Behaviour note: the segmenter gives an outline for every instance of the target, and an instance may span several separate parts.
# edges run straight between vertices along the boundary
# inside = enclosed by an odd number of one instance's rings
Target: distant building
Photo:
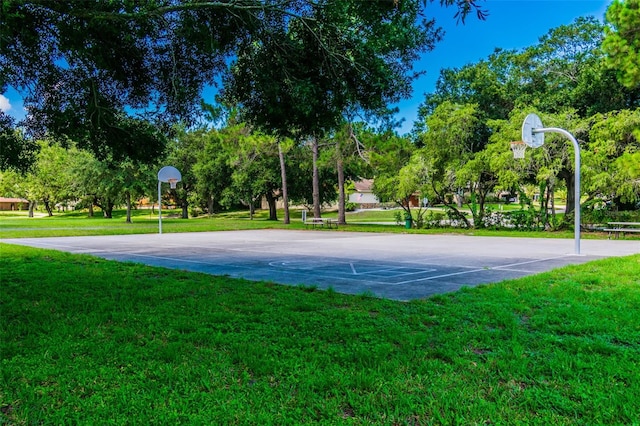
[[[377,197],[372,191],[373,179],[365,179],[363,180],[354,182],[355,192],[351,193],[348,200],[351,203],[359,204],[359,208],[373,208],[380,207],[381,203]]]
[[[18,198],[0,197],[0,211],[10,211],[23,210],[27,210],[29,202],[26,199]]]

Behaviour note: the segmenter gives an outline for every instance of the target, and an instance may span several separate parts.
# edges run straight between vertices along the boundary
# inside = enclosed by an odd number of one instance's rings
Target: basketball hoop
[[[522,141],[512,141],[514,142],[510,142],[510,146],[513,153],[515,159],[523,159],[525,156],[525,151],[527,147],[526,143]]]
[[[170,189],[176,189],[177,182],[181,181],[182,177],[180,172],[175,167],[171,166],[164,166],[158,173],[158,212],[159,234],[162,234],[162,208],[161,185],[162,182],[166,182],[170,183]]]

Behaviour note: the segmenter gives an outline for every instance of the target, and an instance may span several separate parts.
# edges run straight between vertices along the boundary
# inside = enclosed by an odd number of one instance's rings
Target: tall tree
[[[512,189],[526,183],[541,185],[552,190],[562,183],[567,190],[567,199],[565,213],[565,220],[571,220],[573,216],[568,214],[575,209],[574,186],[575,178],[573,146],[566,137],[553,133],[545,134],[544,145],[536,149],[527,149],[524,160],[513,160],[509,147],[510,141],[520,140],[522,123],[526,115],[532,111],[528,108],[514,110],[508,120],[498,120],[491,122],[493,132],[491,142],[487,148],[492,157],[490,161],[491,168],[497,177],[501,189]],[[589,136],[589,129],[585,120],[578,115],[575,110],[567,110],[561,113],[551,114],[536,111],[546,127],[556,127],[565,129],[573,134],[577,139],[583,151],[586,147],[586,142]]]
[[[505,118],[514,107],[520,89],[519,85],[513,75],[517,58],[517,52],[497,49],[487,59],[458,68],[446,69],[441,70],[434,93],[426,94],[425,100],[419,108],[419,120],[416,124],[418,131],[424,130],[424,119],[431,114],[442,103],[447,101],[459,104],[477,104],[486,117],[490,119]]]
[[[640,31],[640,0],[614,0],[608,8],[606,14],[606,20],[609,25],[605,29],[606,36],[602,47],[608,56],[607,61],[608,65],[617,71],[620,82],[629,88],[640,88]]]
[[[227,161],[231,171],[231,185],[225,189],[225,198],[228,204],[240,201],[250,207],[251,218],[255,204],[264,196],[269,206],[269,220],[277,220],[276,200],[281,194],[281,188],[280,157],[278,151],[278,141],[273,137],[255,130],[245,123],[231,124],[219,132],[227,153]]]
[[[401,182],[401,172],[405,166],[411,162],[414,157],[415,147],[408,138],[402,137],[392,133],[387,133],[378,136],[373,144],[372,148],[369,153],[369,157],[372,165],[375,171],[374,182],[372,190],[381,202],[393,202],[405,210],[406,213],[411,217],[410,197],[417,188],[410,183]],[[406,173],[402,172],[402,177],[410,177],[412,173]]]
[[[205,85],[214,84],[232,56],[242,60],[259,46],[268,57],[285,62],[294,79],[302,78],[296,99],[314,103],[314,94],[321,94],[324,101],[332,97],[325,92],[315,92],[303,82],[316,71],[323,70],[322,79],[338,77],[334,86],[337,102],[315,104],[319,116],[331,119],[336,106],[345,101],[344,94],[349,94],[349,100],[373,99],[366,89],[378,91],[377,84],[386,79],[387,85],[398,81],[387,94],[405,90],[405,75],[417,49],[436,41],[438,34],[433,23],[417,21],[417,13],[424,11],[429,0],[390,1],[386,0],[243,0],[239,1],[161,0],[99,0],[90,2],[70,0],[4,0],[0,17],[0,94],[10,85],[23,93],[30,112],[29,125],[62,140],[69,138],[94,149],[98,158],[106,150],[115,155],[125,151],[130,158],[156,150],[151,141],[127,137],[136,133],[139,124],[121,116],[145,115],[162,123],[173,123],[177,119],[189,122],[198,112],[197,99]],[[439,0],[442,4],[456,7],[462,19],[475,8],[482,17],[473,0]],[[251,78],[246,84],[261,85],[259,80]],[[389,59],[381,61],[381,51]],[[290,61],[307,59],[297,64]],[[380,73],[381,67],[390,73]]]
[[[113,211],[117,204],[121,204],[124,199],[124,191],[123,182],[127,173],[122,169],[119,169],[116,164],[100,160],[90,153],[86,151],[81,151],[76,157],[75,161],[71,164],[71,172],[74,177],[74,187],[78,198],[85,200],[89,208],[89,215],[93,215],[93,205],[98,206],[101,210],[104,218],[111,219],[113,216]]]
[[[37,202],[41,202],[45,208],[49,216],[53,216],[53,210],[58,203],[64,203],[74,198],[73,189],[75,184],[74,179],[69,167],[78,157],[81,153],[76,150],[70,151],[56,144],[51,144],[41,140],[38,144],[40,148],[36,158],[36,162],[30,172],[26,175],[25,180],[27,189],[25,194],[30,203],[30,213],[32,210],[32,206]]]
[[[193,167],[193,172],[196,178],[196,192],[203,201],[206,206],[207,213],[210,215],[221,208],[225,189],[232,185],[231,176],[233,171],[229,164],[229,154],[224,142],[224,130],[213,129],[206,132],[202,130],[197,131],[198,136],[204,139],[204,148],[199,154],[195,164]]]
[[[15,128],[15,120],[0,110],[0,170],[12,169],[21,172],[26,172],[35,161],[35,157],[39,149],[39,145],[31,139],[25,137],[24,132]]]
[[[622,110],[604,115],[600,114],[590,118],[589,143],[584,155],[583,169],[584,179],[584,189],[589,198],[604,198],[608,201],[614,201],[616,206],[631,208],[640,200],[640,182],[633,171],[639,167],[630,160],[635,159],[640,151],[640,108],[634,111]]]
[[[280,165],[282,186],[282,194],[284,210],[283,224],[290,224],[289,200],[288,193],[288,189],[286,168],[285,153],[283,149],[283,141],[279,139],[277,141],[278,153]]]
[[[291,146],[286,158],[286,162],[288,181],[288,188],[290,199],[292,203],[306,206],[309,209],[313,209],[313,165],[311,147],[309,144]],[[318,172],[319,190],[319,204],[322,206],[336,201],[335,180],[335,168],[331,166],[334,164],[325,158],[321,158],[319,162]]]
[[[374,136],[372,130],[364,123],[344,122],[332,135],[329,142],[333,144],[332,150],[328,150],[330,161],[334,162],[337,177],[338,189],[338,224],[346,224],[346,215],[347,181],[352,180],[356,180],[373,176],[368,155],[373,146],[367,146],[363,141],[368,142]]]
[[[370,112],[384,111],[387,104],[409,95],[411,83],[416,75],[412,70],[412,63],[420,52],[432,48],[441,35],[433,22],[420,19],[421,3],[413,1],[395,2],[337,0],[332,2],[320,3],[331,7],[315,7],[310,14],[313,20],[309,22],[293,18],[277,32],[243,47],[228,76],[224,93],[228,102],[241,105],[243,119],[272,134],[294,136],[310,142],[313,168],[312,177],[314,217],[321,217],[319,170],[317,165],[320,154],[320,136],[329,134],[337,129],[347,109],[358,109]]]
[[[518,56],[514,76],[522,84],[518,104],[537,108],[544,112],[558,113],[570,108],[574,109],[582,116],[633,106],[638,100],[639,91],[628,91],[614,79],[614,74],[603,65],[605,60],[601,48],[605,27],[595,17],[582,17],[567,25],[563,25],[551,30],[539,40],[537,44],[527,48]]]
[[[486,135],[487,131],[477,104],[456,104],[446,101],[439,105],[426,121],[426,126],[428,130],[420,135],[423,156],[426,160],[431,187],[433,194],[458,216],[468,226],[471,225],[459,209],[461,200],[455,203],[460,191],[470,190],[476,191],[480,198],[480,209],[478,219],[481,224],[484,211],[484,198],[487,194],[488,181],[492,179],[491,172],[483,165],[487,162],[478,159],[471,165],[466,164],[471,161],[485,148],[487,141]],[[460,172],[467,167],[465,173]]]
[[[171,190],[171,196],[176,200],[182,211],[181,215],[183,219],[188,219],[190,202],[197,186],[197,178],[194,172],[194,168],[205,149],[205,141],[198,132],[189,132],[184,129],[179,129],[174,139],[169,142],[167,152],[165,159],[166,164],[176,167],[180,171],[182,178],[179,187]]]

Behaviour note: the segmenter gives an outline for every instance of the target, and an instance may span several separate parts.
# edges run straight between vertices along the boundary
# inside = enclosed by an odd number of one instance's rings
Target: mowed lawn
[[[307,287],[289,287],[103,260],[88,256],[0,244],[0,357],[0,424],[355,424],[631,424],[640,417],[640,255],[610,259],[559,269],[551,272],[408,303],[339,294]]]
[[[29,219],[26,212],[0,212],[0,238],[14,238],[101,235],[146,234],[158,232],[158,220],[157,211],[145,210],[133,210],[132,223],[125,223],[125,210],[115,210],[112,219],[104,219],[99,211],[93,217],[89,218],[86,211],[57,213],[52,217],[41,216]],[[209,217],[205,215],[182,220],[178,210],[163,211],[163,233],[216,231],[250,229],[309,229],[301,220],[301,210],[291,209],[291,222],[288,226],[283,223],[283,211],[278,211],[278,221],[268,221],[268,211],[257,211],[252,220],[247,211],[240,211],[216,214]],[[411,233],[440,234],[444,233],[486,236],[530,237],[539,238],[574,238],[571,229],[551,232],[508,230],[443,228],[433,229],[405,229],[404,224],[396,225],[392,209],[382,211],[368,211],[348,212],[346,216],[347,224],[339,226],[338,231]],[[608,232],[583,232],[582,239],[608,239]],[[337,211],[323,213],[323,217],[337,219]],[[628,235],[624,238],[640,240],[640,236]],[[388,225],[380,225],[375,222],[384,222]]]

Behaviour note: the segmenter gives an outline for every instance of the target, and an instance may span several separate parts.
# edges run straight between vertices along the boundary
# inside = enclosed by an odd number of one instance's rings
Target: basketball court
[[[325,231],[247,230],[235,231],[171,234],[6,239],[1,242],[87,254],[113,260],[137,262],[157,266],[291,285],[306,285],[351,294],[368,294],[396,300],[409,300],[457,290],[462,287],[490,283],[535,274],[570,264],[582,263],[605,257],[640,253],[640,240],[582,240],[582,256],[573,255],[574,241],[570,239],[513,238],[440,235],[362,233]]]

